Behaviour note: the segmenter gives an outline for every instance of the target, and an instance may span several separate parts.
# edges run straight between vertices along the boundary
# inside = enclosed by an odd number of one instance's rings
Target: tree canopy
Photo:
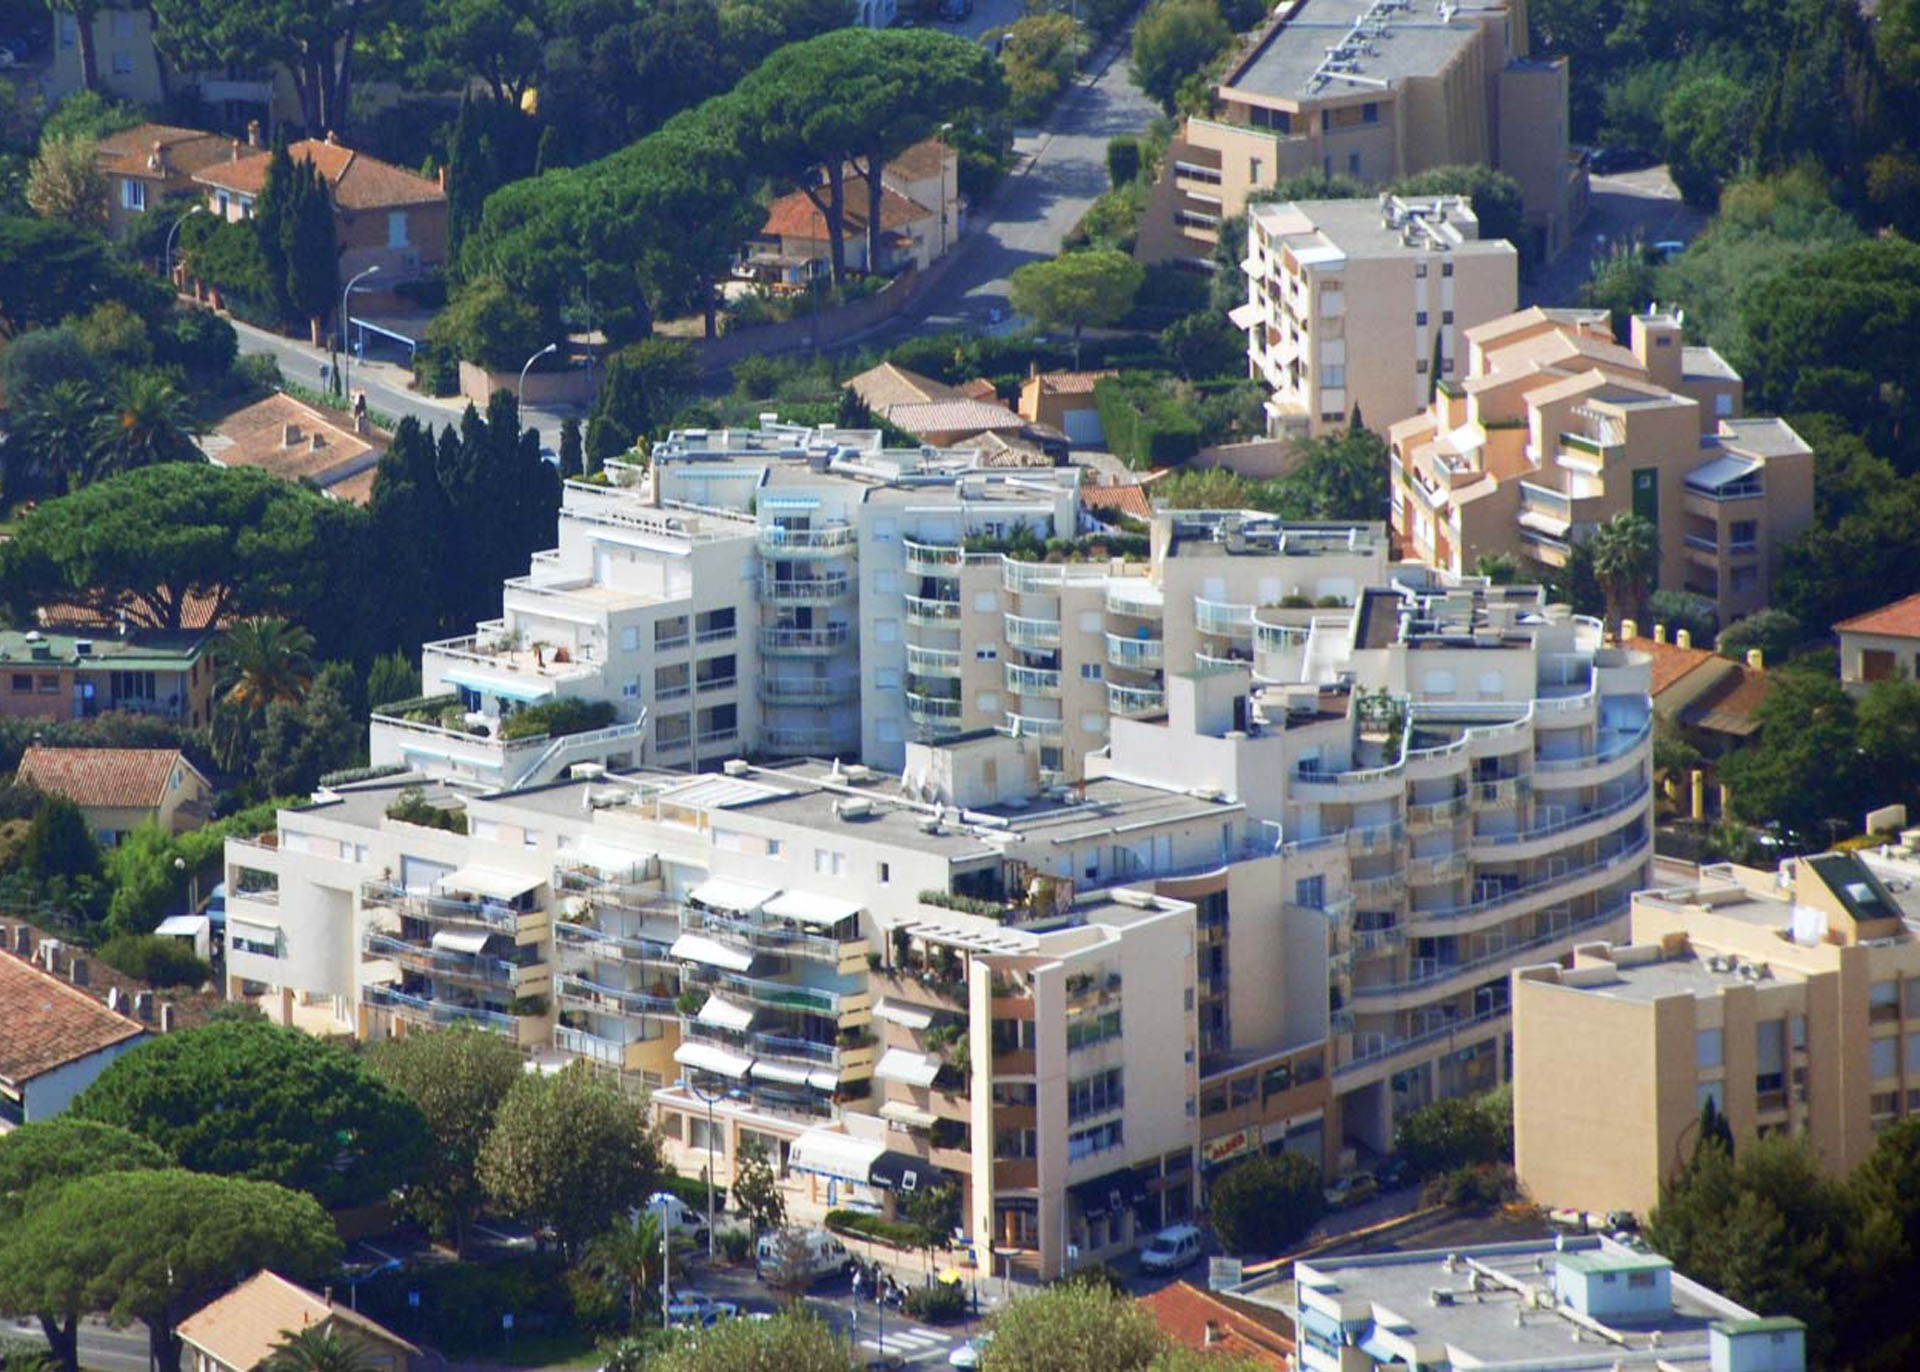
[[[1100,1282],[1067,1280],[1004,1306],[991,1320],[992,1340],[982,1349],[981,1372],[1198,1372],[1250,1372],[1257,1364],[1212,1350],[1197,1358],[1174,1345],[1145,1307],[1128,1295]]]
[[[1052,259],[1028,263],[1016,269],[1009,280],[1012,307],[1045,327],[1070,329],[1077,342],[1087,327],[1111,326],[1127,315],[1145,280],[1145,270],[1128,254],[1114,250],[1093,250],[1067,253]]]
[[[1154,0],[1135,23],[1132,40],[1132,74],[1136,85],[1171,115],[1176,111],[1176,95],[1184,81],[1205,69],[1232,41],[1232,31],[1215,0]]]
[[[371,1074],[356,1056],[336,1044],[261,1021],[226,1021],[180,1031],[152,1040],[113,1062],[71,1106],[75,1117],[121,1126],[156,1142],[190,1170],[278,1183],[311,1193],[327,1206],[365,1204],[385,1197],[418,1174],[429,1135],[421,1111],[401,1093]]]
[[[1210,1200],[1213,1226],[1226,1250],[1233,1253],[1278,1253],[1307,1233],[1325,1206],[1319,1166],[1315,1161],[1297,1153],[1286,1152],[1278,1155],[1263,1154],[1235,1164],[1211,1183]]]

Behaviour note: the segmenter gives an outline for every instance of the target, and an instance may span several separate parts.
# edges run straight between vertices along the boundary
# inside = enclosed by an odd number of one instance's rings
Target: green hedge
[[[1138,470],[1179,465],[1195,455],[1202,443],[1202,425],[1173,398],[1160,378],[1124,373],[1120,377],[1104,378],[1095,384],[1094,398],[1108,448]]]
[[[615,721],[615,709],[611,702],[561,698],[550,702],[525,708],[508,717],[501,727],[501,739],[510,740],[543,736],[557,737],[586,732],[608,726]]]
[[[936,1282],[908,1290],[904,1299],[905,1313],[914,1319],[935,1324],[957,1320],[965,1316],[968,1309],[968,1296],[965,1288],[957,1282]]]
[[[835,1208],[826,1215],[826,1228],[836,1232],[869,1238],[901,1248],[916,1250],[924,1246],[926,1236],[921,1226],[903,1221],[891,1221],[867,1212]]]
[[[659,1189],[675,1195],[704,1218],[707,1202],[707,1188],[705,1182],[697,1176],[690,1177],[673,1174],[660,1179]],[[715,1185],[713,1193],[716,1216],[726,1208],[727,1188],[723,1185]]]

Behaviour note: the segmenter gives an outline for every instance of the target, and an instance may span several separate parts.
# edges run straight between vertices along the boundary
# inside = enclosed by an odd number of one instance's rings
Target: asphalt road
[[[1665,241],[1690,242],[1704,227],[1707,216],[1683,202],[1663,165],[1609,176],[1591,178],[1591,213],[1571,245],[1549,268],[1521,284],[1521,305],[1570,305],[1595,264],[1613,243],[1633,239],[1647,245]]]
[[[82,1365],[94,1372],[148,1372],[149,1364],[147,1331],[144,1325],[136,1324],[117,1330],[102,1321],[88,1320],[82,1322],[79,1332],[79,1354]],[[0,1321],[0,1337],[38,1343],[43,1342],[38,1322],[30,1321]]]

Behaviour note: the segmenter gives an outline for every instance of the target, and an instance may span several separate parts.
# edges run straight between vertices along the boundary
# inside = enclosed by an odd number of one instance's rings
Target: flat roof
[[[1480,238],[1478,225],[1463,197],[1448,195],[1401,196],[1403,206],[1414,211],[1436,230],[1449,231],[1443,239],[1429,232],[1409,236],[1385,221],[1378,197],[1272,202],[1252,207],[1250,213],[1304,263],[1338,271],[1351,264],[1346,259],[1430,259],[1439,253],[1517,256],[1517,249],[1505,238]],[[1308,222],[1291,226],[1286,220],[1288,209]],[[1444,213],[1434,211],[1435,202],[1444,202]]]
[[[1647,1004],[1669,996],[1685,994],[1704,999],[1715,997],[1731,987],[1756,984],[1737,969],[1751,964],[1751,958],[1729,963],[1715,953],[1688,951],[1682,954],[1608,969],[1580,969],[1581,983],[1564,988],[1630,1003]],[[1791,968],[1769,963],[1770,980],[1778,982],[1799,981],[1803,976]]]
[[[201,630],[162,631],[143,630],[121,637],[110,631],[75,634],[34,630],[0,630],[0,664],[85,665],[94,661],[108,661],[115,670],[178,670],[196,660],[205,648],[210,634]],[[91,645],[84,655],[76,649],[79,643]],[[36,657],[35,646],[44,651]]]
[[[1290,18],[1276,26],[1250,57],[1222,81],[1222,88],[1290,99],[1352,97],[1378,90],[1377,82],[1391,89],[1408,79],[1433,77],[1446,70],[1475,39],[1481,27],[1471,17],[1476,13],[1505,13],[1507,6],[1499,0],[1463,0],[1450,20],[1443,23],[1432,6],[1422,5],[1380,16],[1387,23],[1388,35],[1373,42],[1374,52],[1356,51],[1352,74],[1369,79],[1364,83],[1345,80],[1336,72],[1322,84],[1315,80],[1331,48],[1343,41],[1361,17],[1374,7],[1374,0],[1303,0]]]

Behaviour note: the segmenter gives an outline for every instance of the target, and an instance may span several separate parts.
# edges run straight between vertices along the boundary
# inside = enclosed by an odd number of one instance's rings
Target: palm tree
[[[128,374],[117,387],[110,407],[99,419],[96,431],[96,463],[103,472],[125,470],[168,461],[199,461],[204,459],[195,442],[197,429],[188,400],[164,377],[154,372],[138,371]]]
[[[283,1333],[262,1365],[266,1372],[373,1372],[373,1366],[358,1344],[344,1337],[331,1324],[319,1324]]]
[[[237,622],[225,632],[216,655],[225,685],[224,698],[250,714],[259,715],[275,702],[297,703],[312,682],[314,639],[306,629],[277,618],[258,617]]]
[[[1637,614],[1658,571],[1658,532],[1653,524],[1639,515],[1621,511],[1594,530],[1589,539],[1595,574],[1605,594],[1608,620],[1616,624]]]
[[[31,484],[52,494],[67,493],[90,480],[94,473],[92,462],[102,410],[101,399],[93,387],[80,379],[64,379],[40,389],[22,407],[6,445],[11,487],[14,472],[26,474]]]
[[[649,1209],[639,1209],[588,1243],[583,1259],[588,1269],[613,1287],[624,1288],[628,1309],[628,1330],[632,1330],[642,1319],[647,1308],[642,1293],[652,1290],[661,1278],[663,1216]],[[684,1245],[684,1241],[668,1234],[667,1239],[677,1253]]]

